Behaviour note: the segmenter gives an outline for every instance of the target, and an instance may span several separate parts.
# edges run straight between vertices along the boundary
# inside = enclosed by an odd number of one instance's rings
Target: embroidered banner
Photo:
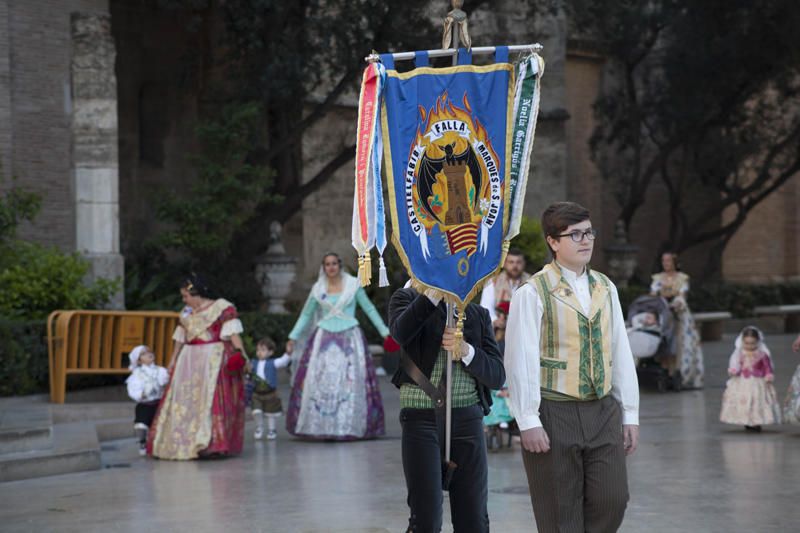
[[[506,249],[503,244],[507,228],[508,216],[511,128],[514,93],[514,70],[511,64],[504,62],[486,66],[463,65],[438,69],[423,67],[401,74],[388,65],[382,112],[385,172],[388,184],[393,227],[393,240],[415,284],[439,290],[448,299],[463,306],[501,266]]]

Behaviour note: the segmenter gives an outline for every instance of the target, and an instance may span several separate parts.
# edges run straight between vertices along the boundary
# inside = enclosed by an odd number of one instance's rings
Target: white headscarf
[[[138,365],[138,360],[142,353],[148,351],[148,347],[145,345],[139,345],[132,350],[129,355],[129,368],[132,372]]]
[[[757,350],[766,353],[767,357],[772,361],[771,357],[771,353],[768,347],[764,341],[764,334],[760,329],[754,326],[747,326],[740,332],[735,341],[735,348],[729,360],[729,368],[737,371],[741,370],[741,351],[743,343],[743,334],[745,330],[751,329],[757,332],[759,340]]]

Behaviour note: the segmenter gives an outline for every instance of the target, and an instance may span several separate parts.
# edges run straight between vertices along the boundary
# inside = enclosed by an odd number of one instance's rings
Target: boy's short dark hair
[[[589,220],[590,216],[589,210],[579,204],[572,202],[556,202],[547,207],[543,213],[541,219],[541,226],[546,240],[548,236],[556,240],[560,239],[559,235],[563,233],[569,226]],[[548,248],[555,259],[556,254],[552,249],[548,242]]]
[[[274,352],[276,348],[276,343],[272,338],[268,337],[263,337],[257,342],[257,347],[263,347]]]
[[[518,248],[510,248],[507,253],[507,256],[512,256],[523,257],[524,260],[524,255],[523,251]]]

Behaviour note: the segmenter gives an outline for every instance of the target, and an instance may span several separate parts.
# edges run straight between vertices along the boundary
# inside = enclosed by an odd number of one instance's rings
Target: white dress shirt
[[[255,358],[254,370],[257,376],[263,381],[267,381],[265,369],[268,359],[261,359]],[[291,361],[291,355],[284,353],[281,357],[275,358],[271,361],[276,369],[280,369],[288,366]]]
[[[481,294],[480,305],[488,310],[490,317],[493,323],[497,319],[495,306],[496,308],[494,284],[492,279],[485,284]]]
[[[126,381],[127,389],[129,395],[131,399],[137,402],[150,402],[158,400],[162,398],[165,387],[169,380],[169,374],[165,368],[152,363],[147,365],[140,365],[136,367]]]
[[[515,415],[520,431],[543,426],[538,413],[541,400],[540,383],[540,329],[544,311],[542,303],[535,288],[527,282],[513,294],[505,337],[505,365],[510,406]],[[611,394],[622,405],[624,425],[638,425],[639,392],[634,360],[629,344],[616,286],[609,286],[612,306],[612,383]],[[562,275],[575,293],[585,313],[589,313],[591,306],[591,297],[588,277],[585,271],[579,276],[572,271],[562,267]]]

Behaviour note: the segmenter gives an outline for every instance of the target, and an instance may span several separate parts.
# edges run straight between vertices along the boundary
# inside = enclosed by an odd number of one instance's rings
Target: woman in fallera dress
[[[287,430],[293,435],[309,439],[330,440],[353,440],[374,438],[384,434],[384,410],[375,370],[365,337],[355,317],[356,305],[360,306],[383,338],[389,336],[388,328],[356,278],[342,271],[341,260],[336,253],[328,253],[323,258],[319,276],[289,337],[286,350],[293,358],[293,384],[287,412]]]
[[[240,335],[243,330],[233,303],[221,298],[212,298],[212,292],[202,277],[194,274],[181,283],[180,293],[186,306],[181,314],[179,323],[173,335],[175,345],[169,369],[170,380],[152,426],[148,441],[148,453],[156,458],[178,460],[239,454],[242,450],[245,420],[244,385],[243,369],[246,357]]]
[[[687,302],[689,288],[689,276],[679,270],[677,253],[663,253],[662,258],[662,265],[663,271],[652,276],[651,294],[662,297],[667,301],[675,316],[677,321],[675,349],[675,358],[669,364],[668,369],[671,375],[676,371],[680,372],[682,386],[686,388],[699,388],[703,386],[704,371],[703,354],[698,333],[695,322]]]

